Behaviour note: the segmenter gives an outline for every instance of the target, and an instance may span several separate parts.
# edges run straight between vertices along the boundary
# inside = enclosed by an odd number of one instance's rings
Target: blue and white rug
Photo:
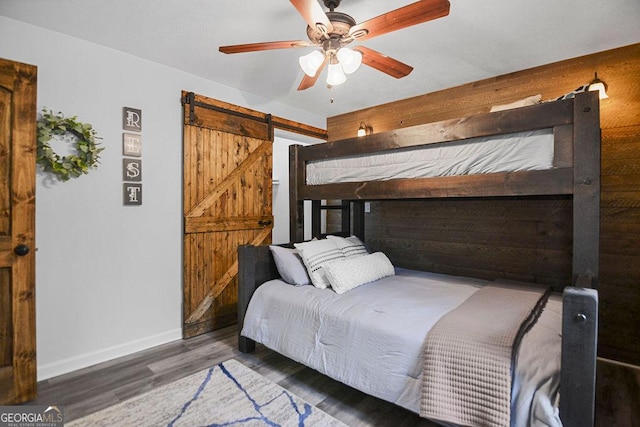
[[[205,370],[67,424],[69,426],[176,426],[274,426],[327,426],[346,427],[344,424],[306,402],[235,360],[230,360]]]

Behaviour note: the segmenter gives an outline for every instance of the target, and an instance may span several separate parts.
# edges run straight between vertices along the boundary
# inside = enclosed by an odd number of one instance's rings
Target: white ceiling
[[[312,48],[289,49],[227,55],[218,52],[218,46],[280,40],[306,40],[306,23],[288,0],[0,0],[0,14],[12,18],[122,51],[297,108],[327,117],[574,57],[640,42],[640,0],[452,0],[449,16],[364,41],[363,45],[413,66],[415,70],[408,76],[398,80],[364,65],[342,85],[328,91],[324,73],[313,88],[300,92],[296,90],[303,75],[297,62],[299,56],[310,52]],[[413,0],[344,0],[338,9],[360,22],[413,2]]]

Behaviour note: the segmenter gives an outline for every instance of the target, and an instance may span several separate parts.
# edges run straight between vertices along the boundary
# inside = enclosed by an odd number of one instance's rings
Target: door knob
[[[29,246],[28,246],[24,244],[20,244],[14,248],[14,253],[19,256],[24,256],[28,254],[30,250]]]

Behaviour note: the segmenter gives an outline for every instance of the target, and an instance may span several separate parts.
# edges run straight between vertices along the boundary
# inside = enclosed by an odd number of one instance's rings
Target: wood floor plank
[[[243,354],[237,350],[237,328],[232,326],[185,340],[180,340],[43,381],[38,384],[38,397],[27,405],[57,405],[63,407],[66,421],[70,421],[139,395],[229,359],[235,359],[351,427],[432,427],[436,425],[400,407],[362,393],[268,349],[258,344],[255,353]],[[611,421],[636,419],[639,412],[634,400],[637,395],[624,395],[624,390],[636,390],[640,380],[640,371],[609,364],[599,361],[598,369],[597,414],[599,421],[595,425],[628,425]],[[620,388],[624,383],[631,383],[630,387]]]
[[[356,427],[379,426],[401,427],[406,426],[435,426],[417,415],[390,403],[371,397],[293,361],[260,345],[250,354],[242,354],[237,349],[237,330],[236,325],[185,340],[180,340],[43,381],[38,384],[38,397],[27,405],[58,405],[64,407],[65,421],[70,421],[139,395],[229,359],[235,358],[252,369],[350,426]]]

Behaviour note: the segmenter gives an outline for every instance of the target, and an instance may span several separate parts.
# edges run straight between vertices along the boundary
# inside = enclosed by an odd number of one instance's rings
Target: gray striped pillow
[[[331,235],[326,237],[334,242],[342,251],[346,258],[352,258],[361,256],[369,254],[367,250],[362,242],[359,238],[355,236],[351,236],[347,238],[342,237],[338,236],[333,236]]]
[[[324,239],[294,244],[306,267],[311,281],[315,287],[322,289],[326,288],[330,286],[328,279],[326,277],[323,267],[329,263],[345,259],[345,256],[340,248],[330,239]]]

